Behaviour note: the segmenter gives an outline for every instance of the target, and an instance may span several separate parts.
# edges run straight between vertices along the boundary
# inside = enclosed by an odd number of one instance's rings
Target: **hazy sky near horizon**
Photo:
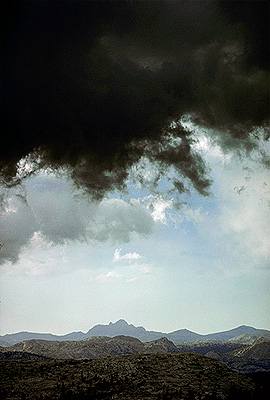
[[[3,88],[4,134],[0,152],[1,203],[0,216],[0,243],[6,243],[0,250],[1,334],[23,331],[63,334],[73,331],[86,331],[96,324],[114,322],[121,318],[134,325],[165,332],[186,328],[199,333],[208,333],[230,329],[243,324],[270,330],[270,283],[269,274],[270,238],[269,191],[269,139],[268,2],[171,1],[111,2],[40,2],[6,2],[3,47]]]

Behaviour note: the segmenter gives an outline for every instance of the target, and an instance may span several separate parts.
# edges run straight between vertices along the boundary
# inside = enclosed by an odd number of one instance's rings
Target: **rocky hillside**
[[[238,343],[224,342],[225,343],[214,342],[197,342],[199,343],[189,344],[177,344],[176,347],[182,352],[194,352],[200,354],[205,355],[210,352],[214,352],[220,354],[228,353],[241,348],[246,347],[242,344]]]
[[[254,342],[254,341],[258,339],[258,336],[253,335],[249,334],[240,334],[242,335],[235,336],[228,340],[229,343],[248,344],[250,344]],[[265,336],[261,336],[266,338],[268,337],[266,334]]]
[[[260,338],[254,342],[249,345],[240,348],[233,351],[231,354],[232,355],[239,358],[258,360],[262,359],[266,359],[270,360],[270,340],[263,340]]]
[[[181,400],[202,399],[220,399],[227,400],[235,399],[256,400],[264,397],[256,397],[255,386],[254,382],[213,359],[196,354],[184,353],[152,354],[122,355],[86,360],[78,360],[4,361],[0,361],[1,389],[1,399],[6,400],[24,399],[31,400],[49,399],[62,400],[112,399],[119,400],[154,400],[177,399]]]
[[[158,339],[153,341],[144,343],[135,338],[124,336],[111,337],[93,337],[79,341],[57,341],[35,340],[29,340],[7,347],[0,347],[0,360],[5,359],[20,358],[24,359],[36,357],[79,360],[80,359],[91,359],[113,355],[128,354],[175,353],[183,352],[188,353],[197,353],[225,363],[229,367],[241,372],[270,371],[270,340],[259,338],[249,345],[242,345],[238,343],[206,343],[184,344],[175,346],[174,343],[165,338]]]
[[[26,352],[18,351],[0,351],[0,361],[5,360],[34,360],[49,359],[51,358],[47,357],[39,355]]]
[[[204,354],[207,356],[223,362],[230,367],[241,372],[249,372],[266,371],[270,371],[270,341],[265,339],[260,338],[251,344],[243,346],[230,352],[226,352],[222,353],[217,351],[210,351]]]
[[[144,343],[135,338],[124,336],[118,336],[113,338],[103,337],[98,337],[90,338],[80,341],[60,341],[30,340],[21,342],[7,348],[2,348],[0,352],[4,353],[6,349],[9,352],[21,352],[33,354],[46,357],[61,359],[89,359],[121,354],[138,354],[161,353],[166,353],[179,352],[176,346],[166,338],[162,338],[152,342]]]

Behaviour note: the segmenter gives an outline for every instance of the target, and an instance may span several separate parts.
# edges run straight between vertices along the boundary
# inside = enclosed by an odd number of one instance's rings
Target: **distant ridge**
[[[175,343],[213,342],[228,342],[226,341],[237,342],[241,337],[241,343],[247,344],[259,337],[270,338],[270,331],[268,330],[257,329],[253,327],[243,325],[233,329],[226,331],[203,335],[184,329],[177,330],[173,332],[167,333],[152,331],[148,331],[142,326],[136,327],[132,324],[128,324],[125,320],[121,319],[116,322],[105,325],[100,324],[93,327],[86,334],[80,331],[71,333],[64,335],[56,335],[45,333],[41,333],[21,332],[0,336],[0,346],[10,346],[23,341],[35,339],[40,340],[65,341],[76,341],[98,336],[115,337],[120,335],[132,337],[138,339],[143,342],[147,342],[160,339],[164,337]]]
[[[92,337],[78,341],[57,341],[36,339],[23,341],[8,347],[0,347],[0,360],[21,360],[56,359],[70,359],[74,360],[91,359],[120,355],[141,354],[198,353],[209,358],[221,361],[231,368],[241,372],[270,371],[270,339],[259,337],[252,344],[248,345],[239,344],[228,342],[203,342],[192,344],[180,344],[176,345],[165,337],[160,339],[148,342],[143,342],[133,337],[126,336],[109,337],[102,336]]]
[[[144,343],[137,339],[132,337],[124,336],[108,337],[92,337],[79,341],[64,341],[36,340],[38,339],[24,341],[8,347],[8,353],[16,352],[18,354],[20,353],[31,354],[37,357],[45,357],[61,359],[90,359],[114,355],[125,354],[177,353],[179,351],[173,343],[167,339],[163,338],[150,342]],[[3,347],[0,351],[0,356],[7,353]]]

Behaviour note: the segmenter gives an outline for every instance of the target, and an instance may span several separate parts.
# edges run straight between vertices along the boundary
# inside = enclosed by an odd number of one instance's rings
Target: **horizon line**
[[[22,333],[39,334],[43,334],[57,336],[65,336],[74,333],[79,333],[86,334],[92,329],[97,326],[109,326],[110,324],[114,325],[120,321],[124,321],[127,325],[131,325],[135,327],[136,328],[143,328],[148,332],[154,332],[166,334],[172,333],[181,330],[188,330],[188,331],[202,336],[206,336],[211,334],[215,334],[229,331],[242,327],[247,327],[260,330],[270,331],[270,327],[269,329],[265,328],[258,328],[251,325],[243,324],[237,326],[232,328],[222,330],[218,330],[213,332],[205,333],[199,333],[195,331],[191,330],[187,328],[178,328],[178,329],[166,332],[153,330],[151,328],[150,330],[146,329],[143,325],[139,325],[137,326],[133,324],[128,322],[125,319],[121,318],[113,322],[111,321],[106,324],[107,323],[98,323],[94,325],[85,332],[78,330],[71,331],[67,333],[57,334],[59,333],[54,333],[50,332],[25,330],[13,332],[11,333],[6,333],[0,334],[0,337]]]

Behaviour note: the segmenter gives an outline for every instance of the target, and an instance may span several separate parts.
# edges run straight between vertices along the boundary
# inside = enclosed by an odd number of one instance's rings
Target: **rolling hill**
[[[217,342],[204,342],[192,344],[178,344],[177,346],[166,338],[159,339],[149,342],[142,342],[138,339],[126,336],[106,337],[100,337],[92,337],[79,341],[60,341],[38,340],[36,339],[20,342],[12,346],[0,348],[0,359],[32,359],[35,357],[78,360],[83,359],[91,359],[124,354],[151,354],[156,353],[160,354],[171,353],[197,353],[225,363],[229,367],[241,372],[270,371],[270,339],[259,338],[253,343],[249,345],[238,344],[227,342],[223,343]]]
[[[172,342],[165,338],[163,338],[150,342],[144,343],[135,338],[126,336],[118,336],[113,338],[105,337],[93,337],[78,341],[58,341],[40,340],[34,339],[21,342],[7,348],[8,352],[18,352],[31,354],[46,357],[60,359],[91,359],[113,355],[126,354],[140,354],[163,353],[167,353],[180,352]],[[5,348],[1,348],[0,354],[5,352]]]

